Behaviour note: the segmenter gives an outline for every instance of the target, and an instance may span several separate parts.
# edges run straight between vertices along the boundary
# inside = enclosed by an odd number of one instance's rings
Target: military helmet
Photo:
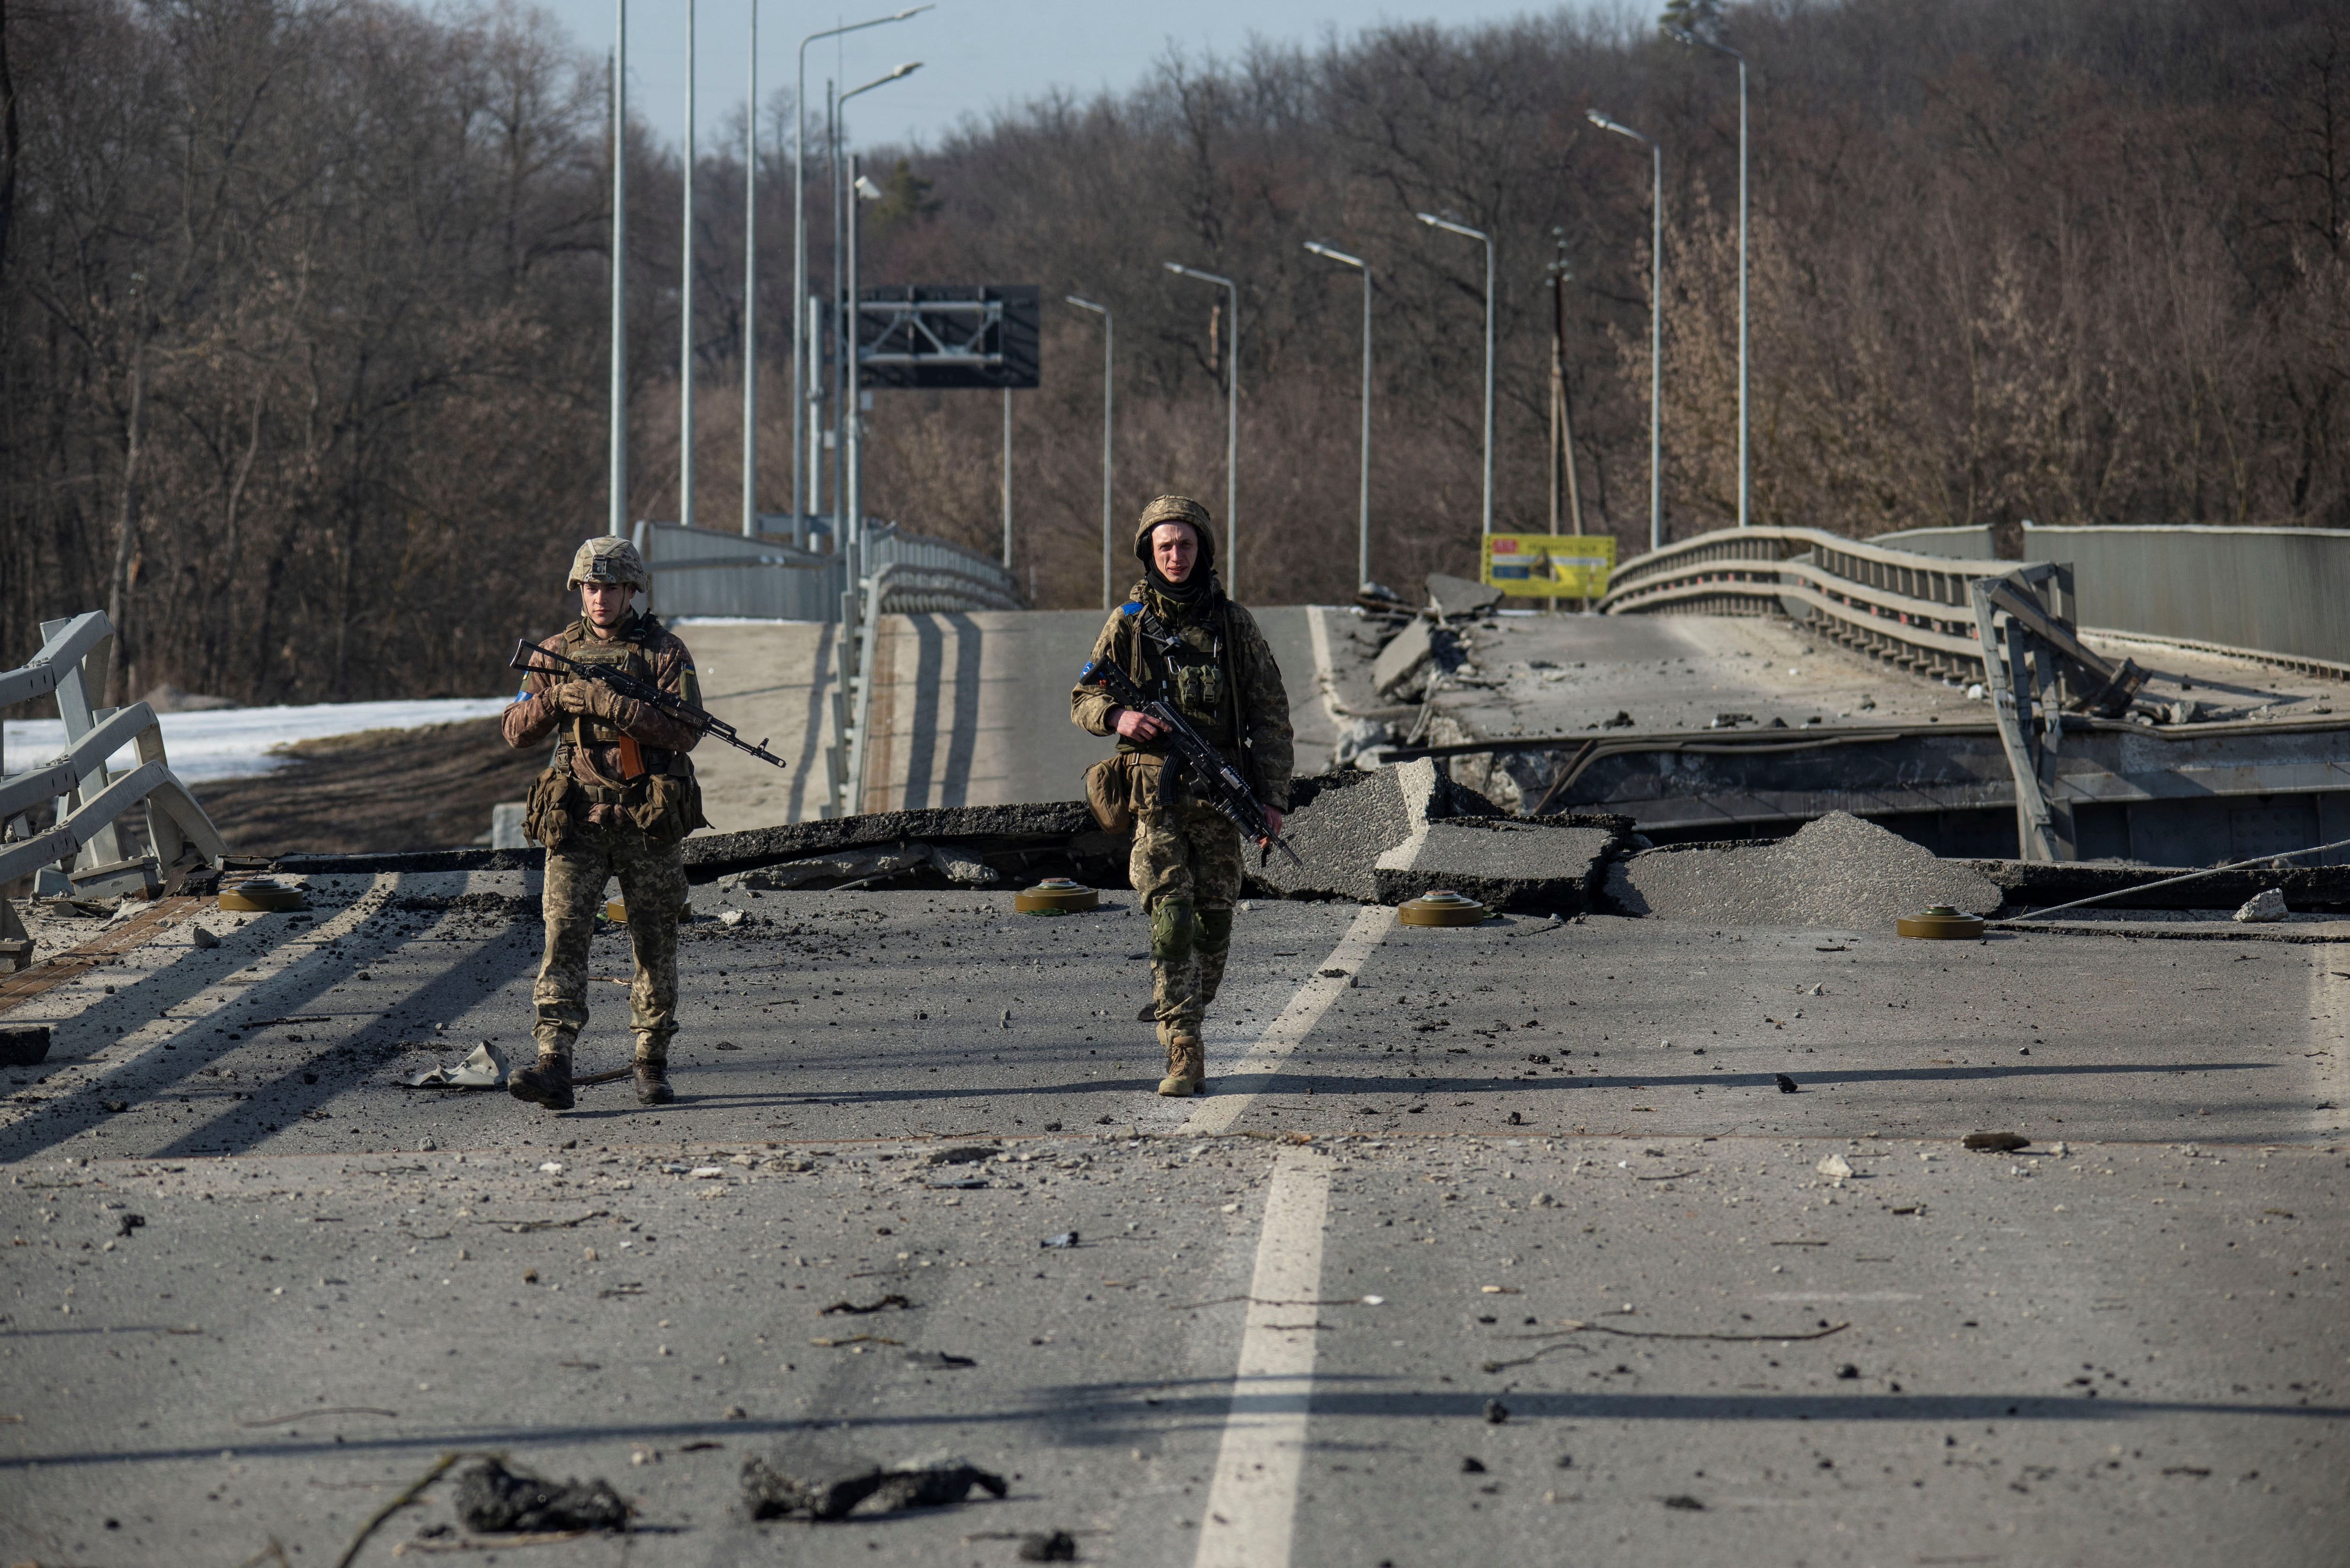
[[[1152,560],[1151,535],[1158,525],[1177,521],[1191,524],[1199,541],[1199,557],[1194,570],[1211,570],[1215,561],[1215,541],[1211,518],[1207,509],[1195,500],[1181,495],[1163,495],[1148,502],[1139,517],[1133,552],[1147,566]]]
[[[644,589],[650,582],[644,562],[632,543],[618,535],[603,535],[589,539],[579,547],[573,559],[566,588],[577,589],[583,582],[626,583]]]

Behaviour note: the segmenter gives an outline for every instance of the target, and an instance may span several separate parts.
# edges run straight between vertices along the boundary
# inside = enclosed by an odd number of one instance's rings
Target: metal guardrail
[[[1833,640],[1922,673],[1951,679],[1982,679],[1985,669],[1970,587],[1977,578],[2006,576],[2027,568],[2022,562],[1967,561],[1882,547],[1810,528],[1750,527],[1712,532],[1635,558],[1620,566],[1597,608],[1609,614],[1788,614]],[[2059,567],[2054,614],[2070,619],[2070,572]]]
[[[43,624],[44,646],[28,664],[0,674],[0,708],[55,695],[67,732],[68,749],[53,762],[0,781],[0,821],[5,821],[45,801],[57,801],[56,826],[27,838],[0,846],[0,884],[55,865],[86,872],[125,864],[116,824],[132,807],[144,804],[151,856],[128,865],[161,873],[192,851],[209,864],[218,866],[228,848],[204,811],[169,767],[157,715],[143,701],[115,710],[91,708],[85,664],[101,654],[114,633],[104,612],[96,611]],[[127,745],[135,749],[139,763],[120,774],[110,774],[106,761]]]

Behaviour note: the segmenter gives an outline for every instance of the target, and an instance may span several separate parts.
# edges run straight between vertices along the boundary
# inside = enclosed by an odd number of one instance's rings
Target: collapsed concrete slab
[[[1373,663],[1372,685],[1379,696],[1394,701],[1408,701],[1419,694],[1433,676],[1456,669],[1466,660],[1458,636],[1450,628],[1423,617],[1408,621],[1381,649]]]
[[[1447,619],[1456,619],[1499,607],[1504,596],[1500,588],[1477,581],[1440,573],[1430,573],[1424,580],[1430,605]]]
[[[1982,916],[1997,911],[2005,895],[1970,862],[1939,859],[1921,846],[1847,813],[1832,812],[1781,840],[1674,846],[1645,851],[1610,867],[1604,896],[1613,912],[1679,921],[1736,925],[1815,926],[1851,929],[1890,928],[1897,919],[1939,903]]]
[[[1302,868],[1277,856],[1249,872],[1249,888],[1261,895],[1394,904],[1437,888],[1450,888],[1498,908],[1578,912],[1591,907],[1606,866],[1627,844],[1628,820],[1612,816],[1510,817],[1483,797],[1452,782],[1432,760],[1421,759],[1371,773],[1335,774],[1295,783],[1287,835],[1307,864]]]

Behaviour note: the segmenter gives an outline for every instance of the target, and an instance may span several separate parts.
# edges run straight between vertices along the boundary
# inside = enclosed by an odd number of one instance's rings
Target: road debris
[[[557,1484],[529,1473],[512,1470],[496,1459],[486,1459],[461,1476],[455,1507],[467,1529],[482,1533],[565,1531],[615,1531],[626,1528],[630,1509],[608,1483],[599,1479],[583,1483],[575,1480]]]
[[[1059,1562],[1075,1562],[1078,1560],[1076,1543],[1071,1533],[1062,1529],[1047,1532],[1029,1533],[1021,1538],[1016,1553],[1019,1561],[1038,1563]]]
[[[826,1459],[779,1455],[752,1457],[743,1465],[742,1479],[747,1508],[753,1519],[798,1518],[821,1521],[959,1504],[976,1487],[1001,1500],[1009,1492],[1003,1477],[977,1468],[958,1456],[905,1461],[887,1469],[855,1459]]]
[[[1845,812],[1830,812],[1783,840],[1667,846],[1642,851],[1609,869],[1604,898],[1620,913],[1670,920],[1762,926],[1833,927],[1856,930],[1887,926],[1928,906],[1943,905],[1979,917],[1995,912],[2006,895],[1964,862],[1941,860],[1921,846]]]
[[[1816,1171],[1838,1186],[1854,1174],[1853,1168],[1842,1155],[1832,1153],[1821,1158],[1815,1165]]]
[[[1983,1152],[2004,1153],[2017,1151],[2029,1147],[2032,1139],[2017,1134],[2003,1132],[1979,1132],[1967,1135],[1960,1140],[1965,1149]]]
[[[1045,1238],[1039,1241],[1040,1248],[1060,1250],[1072,1249],[1079,1244],[1080,1237],[1078,1232],[1072,1231]]]
[[[1825,1339],[1850,1327],[1849,1322],[1825,1325],[1814,1331],[1785,1334],[1742,1334],[1629,1329],[1572,1319],[1563,1320],[1559,1327],[1533,1334],[1504,1335],[1511,1340],[1553,1340],[1525,1357],[1485,1361],[1480,1370],[1489,1374],[1532,1364],[1554,1351],[1566,1348],[1573,1335],[1592,1333],[1631,1338],[1723,1343],[1790,1344]]]
[[[863,1315],[893,1309],[912,1311],[913,1305],[906,1296],[892,1293],[868,1303],[855,1303],[844,1299],[821,1309],[819,1315]]]
[[[1786,1074],[1781,1073],[1773,1075],[1778,1092],[1784,1094],[1794,1094],[1799,1092],[1797,1083]]]
[[[2235,911],[2231,919],[2244,923],[2272,923],[2285,920],[2290,913],[2282,890],[2273,888],[2262,890]]]
[[[410,1087],[441,1086],[468,1088],[495,1088],[506,1083],[508,1061],[504,1051],[485,1041],[474,1048],[458,1065],[439,1064],[402,1080]]]

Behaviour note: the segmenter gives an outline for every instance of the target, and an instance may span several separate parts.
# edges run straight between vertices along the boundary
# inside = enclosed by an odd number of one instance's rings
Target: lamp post
[[[1228,348],[1227,513],[1226,584],[1228,593],[1236,597],[1239,592],[1236,505],[1237,485],[1237,405],[1240,330],[1237,288],[1232,279],[1169,261],[1163,265],[1171,273],[1222,287],[1227,292],[1231,324]]]
[[[1748,248],[1749,204],[1748,69],[1746,58],[1741,52],[1684,28],[1673,28],[1671,34],[1686,46],[1707,47],[1735,59],[1738,67],[1740,119],[1739,192],[1739,274],[1738,287],[1739,344],[1738,394],[1739,419],[1738,445],[1739,453],[1738,525],[1742,528],[1750,524],[1751,477],[1750,464]]]
[[[1586,118],[1597,128],[1647,145],[1652,156],[1651,391],[1649,472],[1650,483],[1650,550],[1661,549],[1663,542],[1660,461],[1661,267],[1661,152],[1659,144],[1652,139],[1617,122],[1596,109],[1586,109]]]
[[[1067,304],[1100,316],[1104,330],[1104,408],[1102,475],[1102,576],[1103,608],[1107,609],[1113,605],[1112,532],[1113,479],[1113,429],[1114,387],[1112,379],[1113,320],[1110,308],[1076,296],[1065,296]],[[1007,521],[1004,565],[1011,566],[1011,545]]]
[[[856,173],[853,159],[846,168],[848,180],[838,193],[847,247],[844,310],[837,319],[843,386],[836,420],[837,451],[845,442],[845,481],[836,493],[846,504],[846,527],[860,546],[863,542],[861,482],[861,390],[858,360],[858,201],[878,199],[883,192]],[[833,157],[838,167],[842,145],[846,140],[844,111],[848,99],[901,79],[921,67],[921,61],[901,63],[885,75],[840,95],[835,103]],[[863,575],[861,553],[857,570]]]
[[[1481,242],[1484,247],[1486,272],[1484,296],[1484,348],[1482,534],[1489,535],[1492,533],[1494,383],[1494,248],[1490,234],[1425,212],[1417,216],[1426,224]]]
[[[627,0],[616,0],[616,31],[612,59],[611,135],[613,207],[610,275],[609,501],[608,533],[618,536],[625,532],[627,518],[627,441],[626,265],[625,93]]]
[[[1358,586],[1369,587],[1368,484],[1372,358],[1371,312],[1372,274],[1366,261],[1317,242],[1307,242],[1305,246],[1309,252],[1343,265],[1360,270],[1363,280],[1363,358],[1361,400],[1360,464],[1358,494]]]
[[[694,430],[693,423],[693,296],[695,131],[695,0],[687,0],[687,66],[685,103],[682,254],[681,282],[680,439],[680,523],[688,528],[693,525]]]
[[[928,3],[889,15],[808,35],[799,43],[794,109],[794,264],[792,366],[794,532],[799,532],[808,499],[802,457],[806,400],[801,394],[805,332],[796,328],[806,290],[804,132],[806,115],[806,54],[808,45],[825,38],[903,20],[935,7]],[[746,125],[745,281],[744,331],[744,447],[743,534],[755,532],[754,475],[755,450],[755,226],[752,220],[755,210],[757,88],[756,0],[752,0],[749,113]]]

